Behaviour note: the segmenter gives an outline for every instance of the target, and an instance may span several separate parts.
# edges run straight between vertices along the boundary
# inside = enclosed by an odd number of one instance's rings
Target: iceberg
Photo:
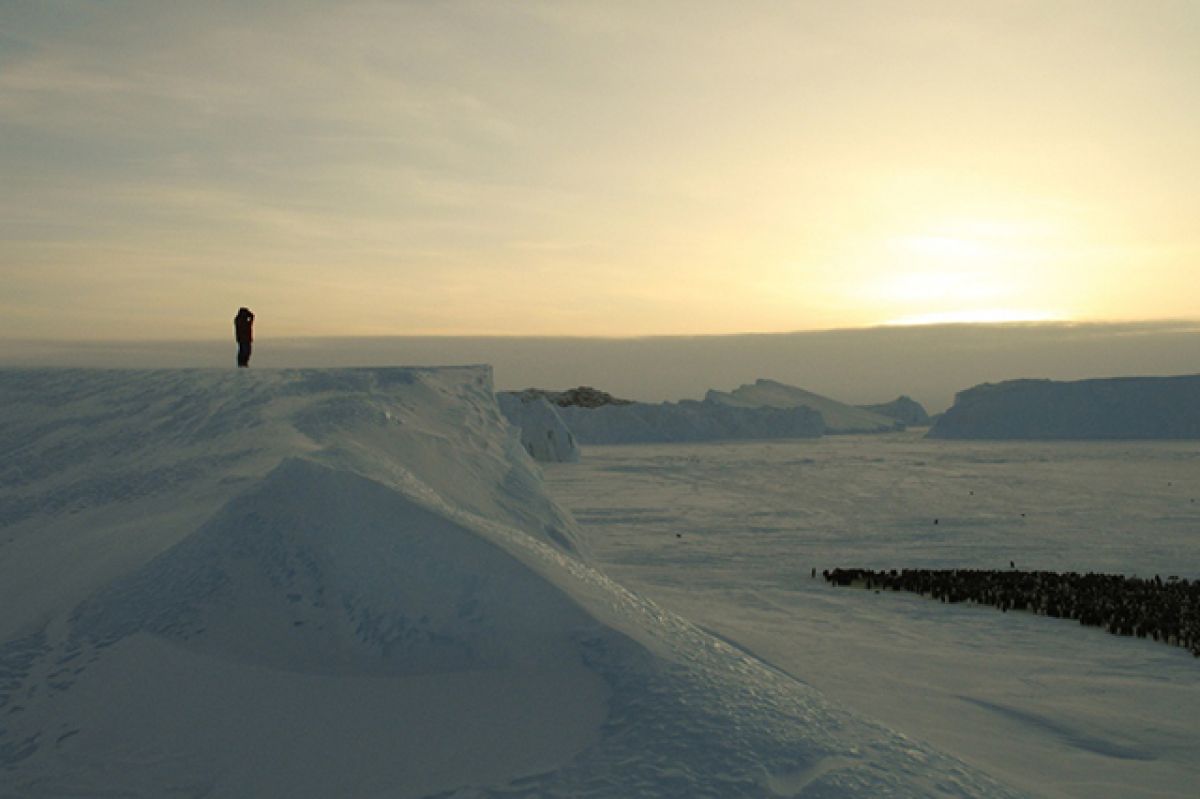
[[[739,407],[808,408],[819,413],[824,421],[824,433],[831,434],[870,433],[891,431],[903,427],[897,420],[884,414],[849,405],[799,388],[768,379],[759,379],[753,384],[745,384],[731,392],[711,390],[706,394],[706,401]]]
[[[927,435],[932,438],[995,439],[1200,439],[1200,374],[1162,377],[1123,377],[1074,381],[1016,380],[981,385],[959,392],[953,405],[938,418]]]

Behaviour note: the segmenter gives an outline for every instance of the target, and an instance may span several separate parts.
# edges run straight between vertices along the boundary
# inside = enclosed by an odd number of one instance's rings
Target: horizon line
[[[1135,328],[1182,332],[1200,332],[1200,318],[1169,318],[1164,319],[1114,320],[1071,320],[1067,319],[984,321],[977,322],[965,321],[937,322],[921,324],[900,324],[889,322],[853,327],[812,328],[775,331],[743,331],[712,333],[671,333],[614,335],[476,333],[376,333],[286,334],[269,337],[273,341],[311,341],[387,339],[452,339],[640,341],[651,340],[790,336],[841,333],[885,332],[903,334],[935,330],[968,329],[1020,329]],[[97,345],[108,344],[174,344],[224,342],[227,337],[105,338],[0,337],[0,343]]]

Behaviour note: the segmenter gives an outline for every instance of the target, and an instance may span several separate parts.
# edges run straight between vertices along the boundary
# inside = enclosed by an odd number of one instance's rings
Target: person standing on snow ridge
[[[238,344],[237,364],[240,369],[248,367],[251,354],[251,346],[253,338],[252,330],[255,315],[246,307],[241,307],[234,319],[235,337]]]

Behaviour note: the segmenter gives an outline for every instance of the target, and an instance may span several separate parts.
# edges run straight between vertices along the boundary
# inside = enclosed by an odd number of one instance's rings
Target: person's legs
[[[239,342],[237,360],[239,368],[243,368],[248,367],[251,353],[251,344],[248,342]]]

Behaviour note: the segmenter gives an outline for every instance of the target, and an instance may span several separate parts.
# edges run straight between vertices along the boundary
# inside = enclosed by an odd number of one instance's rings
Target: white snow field
[[[948,605],[915,595],[828,586],[819,575],[824,568],[1007,568],[1091,571],[1200,578],[1200,449],[1195,442],[983,442],[922,439],[923,431],[798,441],[585,447],[580,464],[546,468],[547,488],[580,522],[598,566],[617,581],[816,688],[832,700],[951,754],[1032,795],[1048,797],[1200,797],[1200,662],[1183,648],[1114,635],[1070,621],[967,604]]]
[[[487,366],[436,369],[113,371],[0,370],[0,797],[529,797],[1020,796],[979,769],[829,701],[794,666],[776,668],[607,578],[592,565],[578,527],[545,493],[540,473],[498,411]],[[886,672],[857,669],[878,683]],[[1164,647],[1147,655],[1172,662]]]

